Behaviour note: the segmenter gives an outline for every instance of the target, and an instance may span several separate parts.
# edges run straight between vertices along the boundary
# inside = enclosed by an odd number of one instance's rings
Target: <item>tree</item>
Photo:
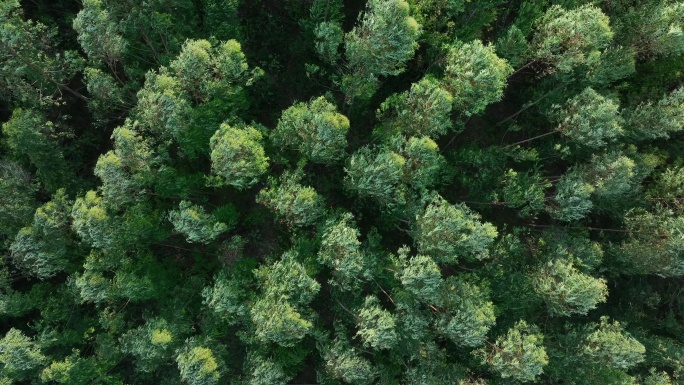
[[[563,175],[556,185],[556,193],[555,197],[558,207],[552,207],[550,211],[551,215],[563,221],[572,221],[582,219],[592,209],[593,204],[590,198],[595,189],[593,185],[585,180],[580,170],[572,169]]]
[[[451,48],[446,58],[445,73],[442,83],[444,88],[450,92],[453,96],[454,109],[468,117],[482,112],[489,104],[501,100],[506,83],[507,78],[513,71],[512,67],[505,60],[498,57],[495,52],[494,46],[490,45],[485,46],[478,39],[472,42]]]
[[[35,181],[32,175],[25,170],[17,163],[0,159],[0,234],[3,238],[8,237],[14,237],[19,230],[31,223],[32,218],[38,205],[34,195],[38,189],[38,185]]]
[[[399,136],[391,139],[390,147],[405,159],[403,166],[404,182],[419,191],[424,191],[438,182],[438,177],[446,162],[439,152],[439,147],[433,140],[427,137],[411,137],[407,139]]]
[[[637,340],[624,331],[620,323],[616,321],[610,323],[607,316],[601,317],[600,325],[595,325],[596,329],[585,337],[585,342],[583,354],[600,363],[616,369],[627,369],[643,361],[645,350],[644,346]]]
[[[500,336],[492,346],[486,350],[479,351],[485,362],[503,378],[511,378],[523,382],[535,381],[539,375],[543,373],[544,366],[548,364],[548,357],[542,344],[543,337],[535,326],[530,326],[524,321],[519,321],[513,327],[509,329],[505,336]]]
[[[70,51],[59,52],[55,45],[57,33],[56,29],[51,29],[39,22],[24,19],[23,11],[18,0],[3,1],[0,7],[0,45],[4,54],[0,58],[0,82],[3,98],[19,105],[29,107],[53,104],[60,99],[63,90],[82,100],[88,100],[85,96],[69,86],[69,82],[82,66],[82,61],[76,52]]]
[[[395,330],[395,320],[393,315],[381,307],[379,300],[373,296],[367,296],[362,307],[359,311],[357,323],[358,323],[358,330],[356,334],[361,337],[365,346],[368,346],[378,350],[391,349],[397,342],[398,337]]]
[[[344,181],[345,185],[348,189],[357,193],[359,197],[372,199],[382,206],[391,208],[403,204],[405,199],[401,183],[404,173],[404,168],[406,161],[401,155],[387,148],[381,148],[374,151],[368,147],[363,147],[350,156],[345,167],[346,175]]]
[[[512,66],[517,68],[525,64],[526,61],[530,54],[530,47],[525,35],[521,29],[517,25],[513,24],[506,31],[496,42],[496,52],[509,62]]]
[[[446,279],[441,289],[441,302],[442,310],[435,322],[435,326],[438,332],[446,337],[459,346],[472,347],[480,346],[485,341],[486,335],[495,322],[494,305],[489,299],[488,289],[484,286],[475,284],[471,277],[464,276],[456,277],[452,276]]]
[[[361,243],[358,239],[360,233],[353,223],[353,215],[346,213],[339,218],[331,218],[326,222],[325,229],[322,236],[320,249],[318,255],[318,260],[323,264],[333,269],[333,273],[335,277],[335,282],[343,289],[348,290],[356,287],[361,279],[367,272],[366,262],[361,247]]]
[[[402,247],[399,251],[398,260],[401,270],[396,274],[404,287],[412,293],[422,300],[432,304],[441,304],[440,292],[443,283],[440,269],[433,259],[428,256],[420,255],[413,257],[408,256],[410,250],[406,247]]]
[[[109,215],[104,205],[103,199],[93,190],[86,192],[85,196],[77,198],[72,208],[71,215],[73,220],[72,227],[77,234],[87,243],[96,248],[108,248],[113,246],[116,240],[116,231],[113,224],[114,220]]]
[[[684,127],[684,94],[684,87],[680,87],[665,96],[655,105],[649,102],[640,104],[632,111],[626,113],[627,126],[631,135],[638,139],[644,140],[663,139],[668,139],[670,135],[681,131]]]
[[[107,381],[111,380],[111,376],[107,376],[103,379],[98,371],[97,364],[93,358],[89,357],[83,357],[76,353],[72,353],[72,355],[67,357],[63,360],[53,362],[41,372],[40,379],[44,382],[54,382],[62,384],[86,385],[99,379]]]
[[[670,210],[662,208],[657,209],[651,212],[638,208],[628,211],[625,215],[626,228],[629,232],[629,238],[623,242],[620,249],[623,259],[626,264],[626,270],[636,274],[655,274],[667,277],[675,277],[684,275],[684,260],[681,255],[684,248],[684,243],[680,235],[684,229],[684,217],[676,215]]]
[[[463,204],[453,205],[446,201],[440,195],[436,195],[421,214],[417,215],[413,235],[417,245],[419,253],[431,256],[437,263],[455,264],[460,257],[470,261],[486,259],[489,255],[488,248],[498,234],[494,226],[489,223],[481,223],[479,215],[475,214]]]
[[[326,210],[323,198],[311,186],[304,186],[299,183],[302,176],[301,173],[284,173],[278,182],[272,179],[270,181],[270,187],[261,190],[257,196],[256,201],[264,205],[272,210],[280,220],[293,227],[301,227],[313,225],[324,215]]]
[[[288,383],[291,378],[286,374],[282,365],[269,358],[258,357],[250,360],[251,371],[249,381],[247,384],[252,385],[284,385]]]
[[[280,260],[271,265],[263,266],[255,271],[256,278],[261,281],[263,290],[266,296],[275,297],[279,297],[297,306],[302,306],[308,304],[316,295],[321,288],[317,281],[309,276],[303,265],[296,261],[297,256],[296,252],[291,251],[284,253]]]
[[[184,347],[179,351],[176,359],[182,379],[191,385],[212,385],[218,383],[220,375],[217,362],[211,349],[203,346],[194,346],[193,341],[188,341]]]
[[[586,315],[588,311],[596,308],[598,303],[605,302],[608,292],[605,279],[598,279],[582,273],[577,270],[571,262],[557,259],[549,262],[534,274],[535,288],[537,292],[544,300],[551,315],[558,316],[568,316],[572,314],[579,314]]]
[[[409,4],[402,0],[368,0],[368,9],[360,19],[360,25],[356,26],[353,30],[345,35],[345,51],[350,74],[344,77],[342,87],[349,101],[357,96],[369,97],[374,91],[374,85],[377,81],[377,76],[397,75],[403,71],[406,63],[413,55],[418,45],[417,40],[420,34],[420,27],[416,20],[409,15]]]
[[[242,52],[241,45],[235,40],[229,40],[214,46],[207,40],[186,40],[179,55],[169,64],[169,68],[179,82],[181,88],[197,102],[203,102],[213,98],[221,97],[221,93],[233,95],[239,90],[241,85],[251,82],[249,68],[245,56]],[[251,74],[257,76],[258,70]]]
[[[178,336],[171,330],[172,328],[166,320],[162,318],[148,320],[142,325],[123,334],[120,339],[122,347],[122,351],[135,357],[135,361],[136,369],[142,372],[153,372],[161,365],[169,361],[173,358],[173,349],[177,344]]]
[[[340,57],[339,48],[343,41],[344,37],[341,23],[333,21],[323,21],[316,25],[314,32],[316,38],[315,49],[321,59],[328,63],[332,64],[339,60]]]
[[[215,216],[206,213],[203,207],[187,201],[181,201],[177,210],[170,211],[168,217],[169,221],[173,224],[175,230],[184,235],[187,241],[191,243],[202,243],[206,244],[214,240],[222,233],[228,230],[226,223],[218,222]]]
[[[73,20],[73,28],[78,34],[78,40],[83,50],[91,61],[97,62],[104,62],[116,76],[117,74],[116,64],[121,61],[126,47],[126,42],[121,34],[120,27],[112,18],[109,12],[103,5],[101,0],[85,0],[82,8]]]
[[[186,156],[193,158],[206,153],[206,145],[214,131],[215,125],[245,109],[243,87],[259,76],[260,69],[255,68],[250,75],[245,57],[238,42],[231,40],[214,45],[205,40],[187,40],[178,56],[167,66],[147,73],[144,87],[137,93],[138,103],[132,113],[143,135],[156,139],[161,148],[167,148],[171,141],[175,141],[181,148]],[[231,116],[225,116],[229,110]]]
[[[620,137],[623,133],[622,126],[622,120],[619,115],[619,104],[612,100],[604,97],[588,86],[581,93],[567,101],[563,107],[558,107],[557,118],[559,122],[557,129],[560,133],[578,144],[593,148],[600,148]]]
[[[145,84],[137,94],[138,102],[133,111],[135,118],[144,134],[149,134],[153,137],[165,140],[178,139],[186,132],[189,126],[192,108],[190,98],[181,87],[180,82],[163,66],[158,73],[149,72],[146,77]]]
[[[624,29],[629,30],[624,35],[628,42],[636,48],[641,56],[653,59],[659,57],[677,56],[684,52],[684,35],[679,27],[684,19],[684,4],[680,2],[670,4],[663,2],[652,4],[644,4],[628,13],[624,19]]]
[[[69,238],[68,232],[72,203],[66,195],[65,191],[61,189],[53,196],[52,200],[36,210],[32,225],[21,229],[17,234],[9,249],[15,264],[32,275],[42,279],[50,278],[60,272],[66,270],[69,265],[69,254],[74,252],[75,247]]]
[[[2,125],[2,131],[5,136],[5,142],[7,146],[17,159],[26,158],[35,167],[37,176],[47,190],[53,192],[62,187],[66,187],[69,183],[69,168],[58,142],[59,137],[66,133],[58,133],[56,125],[46,119],[38,112],[34,110],[25,110],[18,108],[13,110],[11,119]]]
[[[0,341],[0,363],[2,366],[0,372],[4,377],[18,382],[35,376],[37,370],[45,364],[46,359],[35,342],[18,329],[11,328]]]
[[[335,106],[323,97],[319,97],[307,103],[298,103],[284,111],[275,130],[271,133],[271,138],[276,146],[295,149],[302,153],[305,157],[313,162],[327,164],[336,162],[345,156],[345,149],[347,145],[346,136],[349,129],[349,121],[345,116],[338,113]]]
[[[342,340],[338,337],[325,348],[322,352],[323,359],[325,360],[325,371],[333,378],[341,380],[348,384],[361,385],[368,384],[372,382],[376,376],[375,372],[369,361],[357,353],[347,342]]]
[[[619,205],[622,199],[634,193],[638,183],[637,174],[637,166],[634,161],[618,152],[609,152],[598,156],[592,156],[591,162],[573,167],[561,177],[556,186],[556,201],[560,207],[552,208],[551,214],[559,219],[569,221],[581,219],[594,207],[594,202],[601,208],[608,210]]]
[[[267,294],[255,302],[250,311],[251,319],[254,326],[254,337],[259,341],[263,343],[273,343],[285,347],[292,347],[309,333],[313,326],[309,321],[305,320],[297,310],[288,302],[286,297]]]
[[[262,137],[261,133],[251,126],[245,126],[240,128],[223,123],[210,140],[212,169],[219,176],[219,183],[230,185],[238,189],[246,189],[258,182],[258,178],[268,170],[268,159],[261,144]]]
[[[113,209],[118,209],[133,202],[140,201],[143,197],[143,189],[153,178],[153,169],[157,162],[148,140],[144,139],[136,130],[136,124],[127,119],[125,124],[114,129],[112,136],[114,143],[114,149],[99,157],[94,172],[101,180],[100,190],[107,205]]]
[[[249,308],[248,304],[249,292],[245,289],[246,283],[241,281],[238,277],[229,275],[225,271],[221,271],[216,277],[213,286],[207,287],[202,291],[203,303],[211,310],[219,315],[230,324],[247,317],[249,313]]]
[[[646,385],[673,385],[669,375],[665,372],[658,372],[653,368],[652,368],[649,375],[645,378],[643,384]]]
[[[412,84],[410,90],[388,97],[382,104],[378,113],[378,118],[383,121],[381,135],[397,133],[418,137],[425,136],[435,139],[440,136],[446,134],[452,127],[450,115],[454,101],[452,94],[442,88],[437,80],[427,77],[417,82]]]
[[[522,217],[533,217],[544,208],[546,199],[545,190],[553,185],[535,170],[529,174],[517,172],[511,169],[506,171],[502,181],[503,186],[501,193],[506,206],[514,208],[518,210],[518,215]]]
[[[592,156],[591,162],[587,166],[582,169],[586,180],[590,181],[594,187],[594,195],[599,202],[614,204],[618,203],[620,199],[634,193],[637,187],[639,181],[637,173],[638,167],[635,161],[623,155],[619,152],[610,152],[597,156]]]
[[[609,25],[609,18],[597,7],[590,5],[584,5],[573,10],[566,10],[555,4],[537,21],[532,43],[533,54],[536,60],[540,60],[549,66],[547,72],[568,72],[578,65],[588,65],[597,59],[601,50],[606,48],[612,40],[614,34]]]

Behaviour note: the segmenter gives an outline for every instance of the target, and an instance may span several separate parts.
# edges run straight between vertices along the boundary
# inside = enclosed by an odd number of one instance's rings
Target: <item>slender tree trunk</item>
[[[531,138],[524,140],[512,144],[506,145],[508,146],[503,147],[504,149],[509,148],[513,146],[529,142],[534,140],[540,138],[559,132],[558,130],[553,130],[555,131],[548,132]]]
[[[527,68],[533,64],[536,63],[537,59],[533,59],[509,75],[508,78],[509,79],[521,71]]]

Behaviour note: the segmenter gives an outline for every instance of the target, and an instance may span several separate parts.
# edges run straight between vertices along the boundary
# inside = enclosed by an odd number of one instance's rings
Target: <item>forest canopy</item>
[[[684,384],[684,2],[672,0],[81,0],[0,0],[0,384],[387,385],[608,384],[661,385]]]

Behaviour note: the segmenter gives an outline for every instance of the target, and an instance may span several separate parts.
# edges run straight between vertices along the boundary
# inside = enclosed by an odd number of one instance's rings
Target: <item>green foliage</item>
[[[594,194],[599,201],[606,202],[618,202],[623,197],[634,193],[638,181],[636,173],[637,171],[636,163],[631,159],[617,152],[610,152],[599,156],[594,156],[588,166],[583,169],[586,179],[590,181],[594,186]]]
[[[650,140],[662,138],[667,139],[670,135],[681,131],[684,127],[684,110],[682,107],[684,104],[684,87],[680,87],[660,99],[656,105],[649,103],[640,104],[631,112],[627,116],[627,126],[630,130],[632,135],[639,139],[646,140]]]
[[[671,385],[672,382],[669,376],[666,372],[658,372],[652,368],[649,375],[644,379],[643,384],[646,385]]]
[[[330,21],[325,21],[318,24],[315,29],[314,32],[316,39],[315,49],[321,59],[329,63],[334,63],[340,58],[339,48],[343,41],[343,33],[341,25],[338,23]]]
[[[357,321],[358,327],[357,335],[362,339],[364,345],[378,350],[391,349],[397,342],[398,337],[395,328],[395,321],[394,316],[382,307],[378,299],[372,296],[366,297],[363,305],[359,312]]]
[[[359,384],[484,385],[528,382],[550,384],[672,384],[684,378],[681,278],[684,274],[684,159],[682,155],[684,46],[682,1],[494,0],[309,0],[83,0],[0,0],[0,313],[5,336],[0,341],[0,384],[280,384],[314,382],[324,385]]]
[[[320,285],[312,278],[307,273],[304,267],[296,261],[297,254],[294,252],[286,252],[279,261],[269,266],[263,266],[254,272],[256,277],[261,282],[265,296],[276,298],[278,297],[282,300],[286,300],[297,306],[302,306],[308,304],[316,295],[320,289]]]
[[[409,16],[409,4],[402,0],[368,0],[367,10],[360,19],[360,24],[350,32],[345,35],[345,52],[350,74],[343,80],[343,88],[348,99],[357,96],[369,97],[372,92],[363,89],[368,86],[359,83],[369,82],[373,83],[377,76],[397,75],[404,71],[405,64],[413,55],[418,46],[417,39],[420,34],[420,27],[414,18]]]
[[[86,385],[97,379],[100,375],[93,359],[80,357],[76,354],[74,354],[61,361],[54,361],[42,371],[40,377],[42,381],[47,382],[51,381],[62,384],[71,384]]]
[[[609,84],[626,78],[636,72],[636,53],[633,48],[627,47],[608,47],[602,51],[598,61],[591,67],[587,73],[587,79],[592,85],[601,86],[605,86]]]
[[[333,378],[341,380],[349,384],[359,385],[368,384],[372,382],[376,376],[375,372],[369,361],[360,355],[344,341],[337,339],[322,351],[323,358],[325,361],[325,371]]]
[[[44,365],[46,358],[41,352],[40,349],[33,340],[17,329],[11,328],[0,341],[0,364],[1,366],[0,373],[7,378],[18,382],[34,376],[37,370]]]
[[[152,319],[137,328],[128,331],[121,337],[122,351],[135,357],[135,363],[137,370],[144,372],[151,372],[157,369],[161,365],[168,362],[173,359],[173,349],[177,344],[178,336],[173,333],[168,322],[163,319]]]
[[[220,183],[232,186],[238,189],[248,188],[258,182],[258,178],[268,170],[268,159],[261,144],[262,134],[254,128],[249,126],[240,128],[223,123],[211,138],[211,153],[212,169],[219,177]]]
[[[555,199],[558,206],[552,207],[550,213],[556,218],[565,221],[572,221],[582,219],[592,209],[593,204],[590,198],[595,189],[593,185],[585,180],[581,171],[575,169],[571,169],[563,175],[556,185],[556,192]]]
[[[178,138],[186,131],[189,124],[191,109],[191,104],[188,97],[183,91],[178,80],[164,68],[159,73],[149,72],[146,77],[145,85],[137,94],[138,102],[135,109],[137,121],[145,131],[163,139]]]
[[[635,46],[641,55],[652,59],[656,57],[679,56],[684,50],[684,34],[681,28],[681,24],[684,20],[684,4],[680,2],[671,3],[665,2],[644,4],[635,10],[631,11],[625,19],[625,28],[630,28],[630,33],[625,36],[631,45]]]
[[[120,27],[112,18],[109,12],[104,8],[101,0],[84,0],[83,7],[73,20],[73,28],[78,34],[78,40],[83,50],[90,59],[94,61],[102,61],[112,69],[122,58],[126,46],[126,42],[121,34]]]
[[[458,345],[468,347],[476,347],[482,345],[489,330],[495,323],[494,305],[489,299],[489,294],[487,288],[476,284],[467,276],[456,277],[452,276],[445,281],[441,292],[443,311],[436,320],[436,330]]]
[[[526,60],[530,53],[530,48],[524,33],[514,24],[507,29],[506,33],[499,38],[496,43],[496,50],[499,55],[510,63],[510,65],[516,68],[524,65]]]
[[[684,217],[674,215],[670,210],[662,209],[652,212],[641,209],[632,209],[625,215],[626,227],[630,232],[629,237],[622,245],[621,250],[629,271],[638,274],[656,274],[668,277],[681,276],[684,272],[684,261],[682,254],[684,243],[680,235],[684,229]]]
[[[427,137],[412,137],[405,139],[398,137],[392,139],[391,147],[405,159],[403,164],[404,182],[409,185],[418,190],[426,190],[427,188],[437,184],[439,174],[445,163],[444,158],[440,155],[438,145],[431,139]]]
[[[585,5],[573,10],[565,10],[561,6],[555,5],[549,8],[546,12],[537,22],[532,44],[533,55],[536,60],[541,60],[549,66],[548,72],[558,71],[563,72],[568,72],[578,65],[590,65],[598,59],[601,50],[605,49],[610,43],[614,35],[609,24],[609,18],[597,7],[590,5]]]
[[[0,4],[0,46],[3,52],[0,63],[0,97],[17,105],[29,107],[37,107],[59,103],[63,90],[85,101],[86,97],[69,87],[68,82],[82,68],[82,61],[74,51],[60,51],[57,47],[57,28],[50,28],[42,23],[31,20],[24,20],[24,12],[18,0],[8,0]]]
[[[455,110],[467,116],[475,115],[483,112],[487,105],[499,101],[503,96],[503,90],[507,83],[507,78],[513,71],[512,67],[505,60],[498,57],[495,52],[494,46],[490,45],[485,46],[478,39],[470,43],[451,48],[446,58],[445,73],[442,85],[454,96],[453,101]]]
[[[452,126],[450,115],[452,109],[453,99],[452,95],[441,87],[437,80],[427,77],[417,82],[412,84],[410,90],[402,93],[392,95],[383,102],[378,113],[379,119],[383,120],[383,132],[396,132],[411,136],[426,136],[434,139],[445,134]]]
[[[507,206],[518,209],[518,214],[522,217],[534,216],[544,208],[545,200],[545,189],[552,185],[545,181],[540,175],[536,173],[528,175],[509,169],[504,176],[502,192],[502,196]]]
[[[124,125],[114,129],[112,136],[116,148],[99,157],[94,172],[102,181],[100,189],[108,207],[119,208],[132,202],[139,201],[143,187],[151,181],[154,162],[154,154],[148,141],[143,138],[136,130],[136,125],[128,120]]]
[[[560,260],[554,260],[549,262],[533,275],[536,291],[544,300],[551,315],[558,316],[568,316],[572,314],[585,314],[596,307],[598,303],[605,302],[608,292],[605,279],[595,278],[580,272],[571,263]]]
[[[260,191],[256,199],[257,203],[261,203],[272,210],[278,218],[289,226],[296,227],[300,227],[314,225],[325,213],[325,207],[323,199],[312,187],[300,185],[301,175],[286,173],[281,176],[279,182],[270,179],[270,187]]]
[[[260,359],[255,359],[252,365],[251,375],[247,383],[250,385],[285,385],[289,380],[289,378],[284,371],[283,366],[271,359],[265,358],[266,359],[258,358]]]
[[[333,269],[333,273],[335,278],[335,283],[343,289],[348,290],[354,288],[366,273],[367,268],[359,239],[360,233],[353,223],[353,215],[346,213],[339,218],[332,218],[327,221],[325,227],[322,237],[320,250],[318,253],[318,260],[323,264]]]
[[[18,108],[14,110],[11,119],[2,125],[2,132],[5,136],[5,142],[10,151],[19,159],[27,157],[32,166],[36,168],[36,175],[41,181],[47,190],[54,191],[61,187],[65,187],[68,183],[68,167],[58,143],[60,134],[53,123],[48,121],[35,110],[23,110]]]
[[[312,323],[303,318],[301,314],[287,301],[286,297],[282,297],[275,295],[266,295],[255,302],[250,311],[251,319],[255,327],[254,336],[258,341],[265,343],[273,343],[285,347],[289,347],[293,346],[312,330]]]
[[[179,352],[176,359],[182,379],[191,385],[212,385],[218,383],[220,375],[217,362],[211,349],[203,346],[193,346],[192,341],[188,341],[184,347]]]
[[[107,248],[112,246],[116,239],[115,229],[113,227],[113,220],[109,215],[104,205],[103,199],[93,190],[86,192],[85,196],[77,198],[73,206],[71,213],[73,222],[72,227],[77,234],[87,243],[96,248]]]
[[[345,168],[346,174],[344,182],[347,189],[355,192],[359,197],[372,199],[385,208],[403,204],[405,198],[401,186],[406,160],[399,154],[385,147],[374,150],[368,147],[363,147],[352,154],[348,160]]]
[[[204,303],[207,307],[230,323],[234,323],[239,319],[244,317],[248,314],[249,310],[246,300],[248,294],[244,287],[243,283],[237,277],[226,275],[224,271],[217,275],[213,286],[205,288],[202,293]]]
[[[215,97],[219,97],[220,93],[233,92],[231,86],[246,83],[249,79],[248,65],[239,43],[232,39],[214,46],[207,40],[189,40],[184,43],[181,53],[168,65],[170,69],[179,83],[180,87],[196,101],[205,101]]]
[[[637,340],[624,331],[619,322],[615,321],[610,323],[607,317],[601,317],[601,321],[596,330],[586,336],[583,354],[600,363],[618,369],[627,369],[643,361],[645,350],[644,346]]]
[[[401,265],[401,272],[398,277],[404,287],[411,292],[424,301],[437,304],[441,303],[439,296],[442,283],[441,271],[432,258],[422,255],[418,255],[414,257],[408,257],[409,249],[405,247],[399,250],[399,262]]]
[[[557,128],[562,134],[578,144],[593,148],[600,148],[620,137],[624,133],[621,126],[622,120],[619,115],[619,104],[612,100],[604,97],[591,88],[587,88],[579,94],[566,102],[558,113],[559,124]]]
[[[543,372],[544,366],[548,364],[548,357],[542,343],[544,338],[539,332],[537,327],[528,325],[525,321],[519,321],[513,327],[509,329],[505,336],[501,336],[497,339],[495,344],[486,350],[481,351],[484,361],[503,378],[511,378],[523,382],[535,381]]]
[[[271,138],[276,146],[294,149],[298,150],[308,159],[316,163],[332,163],[339,160],[345,156],[345,149],[347,145],[346,136],[349,129],[349,121],[345,116],[338,113],[336,107],[322,96],[307,103],[298,103],[284,111],[275,130],[271,133]]]
[[[471,261],[486,259],[489,255],[488,248],[498,234],[495,227],[489,223],[481,223],[479,215],[473,212],[463,204],[452,205],[440,196],[436,195],[421,214],[417,215],[413,235],[420,253],[432,257],[437,263],[454,264],[461,258]]]
[[[13,237],[19,229],[29,224],[37,206],[34,195],[38,188],[32,176],[18,164],[0,159],[0,233],[3,237]]]
[[[32,275],[42,279],[49,278],[62,271],[66,270],[69,265],[69,253],[74,252],[74,246],[69,238],[68,229],[72,204],[68,199],[64,190],[58,190],[52,200],[36,210],[32,225],[24,228],[19,231],[9,249],[15,265]]]
[[[170,211],[168,216],[169,220],[173,225],[175,230],[184,235],[187,241],[191,243],[209,243],[215,239],[222,233],[228,230],[226,224],[217,221],[213,215],[207,214],[202,206],[195,205],[187,201],[181,201],[177,210]]]

